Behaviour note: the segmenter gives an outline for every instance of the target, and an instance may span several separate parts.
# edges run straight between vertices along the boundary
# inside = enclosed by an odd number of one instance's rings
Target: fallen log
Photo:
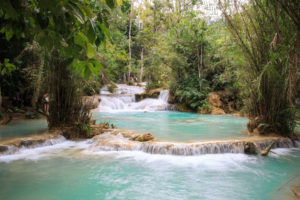
[[[275,143],[275,141],[273,141],[265,150],[261,152],[261,156],[267,156],[270,151]]]

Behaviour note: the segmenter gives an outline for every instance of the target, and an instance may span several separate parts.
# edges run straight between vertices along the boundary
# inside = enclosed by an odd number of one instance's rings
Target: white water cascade
[[[122,133],[115,135],[108,132],[93,138],[89,150],[94,152],[101,151],[139,151],[152,154],[160,154],[190,156],[209,154],[239,153],[244,153],[245,149],[244,148],[248,140],[235,140],[213,141],[202,141],[190,143],[170,142],[159,141],[143,142],[132,141],[131,139],[123,137]],[[253,142],[258,149],[264,149],[270,145],[274,142],[273,148],[295,148],[300,146],[300,141],[293,141],[288,138],[274,139],[270,138],[259,141]]]
[[[104,112],[110,112],[133,111],[160,111],[169,110],[170,106],[168,103],[169,94],[169,90],[162,90],[158,98],[156,99],[152,98],[148,98],[136,103],[135,94],[146,92],[144,86],[138,87],[140,86],[130,86],[123,84],[117,84],[117,88],[115,89],[113,93],[109,92],[109,91],[106,85],[100,90],[101,101],[98,107],[99,111]]]

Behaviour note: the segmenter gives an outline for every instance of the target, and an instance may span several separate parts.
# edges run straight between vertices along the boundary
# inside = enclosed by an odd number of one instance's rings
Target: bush
[[[197,78],[194,79],[190,78],[192,79],[177,80],[177,81],[170,84],[170,91],[171,93],[174,97],[175,103],[177,103],[181,104],[181,106],[187,108],[185,109],[191,110],[195,112],[197,112],[204,108],[208,108],[209,106],[208,107],[207,97],[209,89],[208,85],[205,80],[202,80],[202,87],[200,90],[200,85],[198,80],[197,79]]]
[[[158,88],[163,87],[163,85],[159,83],[147,83],[146,87],[146,91],[147,91]]]

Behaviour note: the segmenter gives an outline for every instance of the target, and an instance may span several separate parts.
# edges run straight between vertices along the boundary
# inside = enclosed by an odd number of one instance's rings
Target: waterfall
[[[154,154],[175,155],[190,156],[208,154],[238,153],[244,153],[244,146],[247,141],[239,140],[222,141],[200,142],[189,143],[167,142],[152,141],[150,142],[136,142],[122,136],[122,134],[115,135],[108,133],[100,135],[93,139],[93,144],[90,148],[90,150],[95,151],[141,151],[147,153]],[[294,142],[288,138],[278,138],[274,139],[265,139],[254,143],[258,148],[263,149],[269,146],[273,142],[275,142],[273,148],[290,148],[299,147],[299,142]]]
[[[160,100],[166,103],[167,105],[169,96],[169,91],[167,90],[162,90],[160,93],[159,97],[157,98]]]
[[[130,86],[123,84],[117,84],[117,89],[116,87],[113,93],[109,92],[107,85],[103,87],[100,92],[101,97],[101,101],[98,107],[99,111],[107,112],[134,111],[155,111],[174,110],[168,103],[169,94],[169,90],[162,90],[158,98],[157,99],[149,98],[143,100],[137,103],[135,99],[135,94],[141,93],[145,92],[145,87],[134,86]]]

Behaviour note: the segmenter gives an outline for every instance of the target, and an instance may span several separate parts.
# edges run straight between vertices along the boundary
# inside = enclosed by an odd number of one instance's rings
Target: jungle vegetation
[[[299,65],[300,39],[300,2],[291,0],[250,0],[246,2],[234,0],[221,0],[216,2],[223,15],[217,20],[207,20],[204,13],[194,8],[203,2],[199,0],[151,0],[138,3],[133,0],[9,0],[0,2],[0,77],[0,104],[3,112],[9,108],[2,101],[2,95],[12,100],[17,94],[22,100],[22,107],[27,107],[32,113],[39,112],[42,94],[50,93],[50,112],[47,116],[50,128],[78,124],[84,129],[88,127],[90,116],[80,97],[84,95],[93,95],[98,93],[103,84],[123,83],[132,84],[131,77],[136,77],[139,82],[147,82],[147,90],[160,87],[169,88],[171,95],[171,102],[177,104],[181,110],[202,113],[209,112],[211,108],[208,99],[211,93],[218,92],[226,97],[226,103],[231,102],[233,111],[241,111],[251,119],[248,125],[249,131],[257,131],[261,134],[274,133],[285,135],[291,135],[296,125],[296,113],[295,100],[300,97]]]

